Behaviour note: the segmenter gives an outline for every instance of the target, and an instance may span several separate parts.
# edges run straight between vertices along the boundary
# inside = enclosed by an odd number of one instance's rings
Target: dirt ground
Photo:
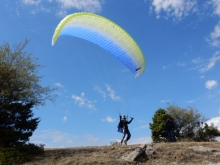
[[[33,161],[23,165],[131,165],[135,164],[152,165],[166,165],[170,164],[183,165],[208,165],[212,163],[220,163],[220,142],[177,142],[175,143],[166,143],[152,144],[158,147],[158,149],[150,158],[144,155],[136,161],[125,161],[121,159],[122,156],[130,153],[139,147],[141,145],[129,145],[125,146],[117,145],[104,146],[90,147],[77,147],[73,148],[53,149],[45,149],[45,155],[38,157]],[[204,152],[196,151],[188,147],[192,147],[195,146],[200,146],[213,148],[217,150],[212,152],[208,151]]]

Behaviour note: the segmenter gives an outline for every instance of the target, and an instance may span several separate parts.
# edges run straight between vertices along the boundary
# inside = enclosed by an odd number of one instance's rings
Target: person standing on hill
[[[166,122],[165,125],[165,129],[167,132],[167,134],[170,140],[170,142],[176,142],[176,139],[173,130],[174,132],[175,126],[173,122],[174,121],[171,121],[170,117],[168,117]]]
[[[127,145],[127,141],[129,140],[131,136],[130,132],[128,128],[128,123],[129,125],[132,121],[133,119],[132,117],[130,121],[128,121],[126,120],[126,116],[120,116],[120,121],[121,125],[123,132],[122,130],[123,135],[122,136],[121,143],[122,145],[124,141],[125,145]],[[125,140],[124,139],[127,134],[127,136]]]

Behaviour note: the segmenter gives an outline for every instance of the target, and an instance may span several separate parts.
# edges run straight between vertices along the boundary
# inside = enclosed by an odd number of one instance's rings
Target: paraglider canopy
[[[89,41],[101,47],[109,52],[117,58],[137,77],[141,75],[144,72],[146,64],[144,56],[141,50],[138,45],[130,35],[126,31],[116,24],[108,19],[104,17],[94,14],[85,12],[81,12],[66,16],[57,26],[52,39],[52,46],[57,42],[58,37],[63,35],[72,36],[84,39]]]

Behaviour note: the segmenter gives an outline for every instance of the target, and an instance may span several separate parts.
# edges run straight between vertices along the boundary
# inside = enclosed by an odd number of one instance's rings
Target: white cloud
[[[178,66],[182,67],[185,66],[185,62],[178,62],[177,65]]]
[[[89,134],[81,136],[76,136],[66,133],[53,129],[49,129],[51,130],[46,130],[35,133],[34,134],[30,139],[30,142],[38,143],[42,144],[46,144],[45,148],[57,148],[75,146],[83,146],[94,145],[94,142],[97,142],[99,139],[93,135],[91,134]],[[90,142],[91,143],[86,143],[86,142]]]
[[[62,6],[60,7],[64,10],[72,9],[73,8],[84,11],[93,12],[100,12],[102,8],[101,6],[101,2],[98,0],[55,0]]]
[[[82,92],[80,96],[72,95],[72,99],[74,100],[75,104],[79,104],[77,105],[81,107],[86,107],[92,110],[96,110],[95,105],[94,106],[93,101],[91,101],[86,98],[85,99],[85,94]]]
[[[146,123],[146,121],[144,120],[138,120],[139,123]]]
[[[65,115],[63,118],[63,122],[66,122],[67,121],[67,117]]]
[[[106,96],[106,94],[100,87],[96,86],[95,85],[94,89],[99,92],[102,96],[105,102]]]
[[[209,59],[209,63],[207,65],[201,69],[200,70],[201,72],[205,72],[209,70],[210,69],[215,66],[216,62],[220,60],[220,55],[219,54],[220,52],[216,52],[212,57],[212,58]]]
[[[44,2],[53,3],[55,4],[55,2],[57,6],[56,8],[46,7],[45,3],[43,3],[43,0],[21,0],[21,3],[28,5],[37,6],[37,8],[33,9],[32,7],[31,12],[33,14],[35,14],[39,12],[39,11],[44,12],[56,12],[56,15],[61,16],[63,17],[67,15],[68,11],[72,9],[76,9],[82,11],[97,13],[98,13],[102,10],[102,6],[100,5],[105,1],[101,0],[48,0],[44,0]]]
[[[111,99],[117,101],[121,99],[118,95],[117,97],[116,94],[114,90],[112,89],[110,85],[106,84],[107,91],[109,92],[109,95]]]
[[[205,122],[206,123],[209,125],[211,125],[213,123],[214,126],[218,128],[219,131],[220,129],[220,117],[217,117],[213,118]]]
[[[192,62],[192,63],[197,64],[203,62],[203,60],[198,57],[198,58],[193,59]]]
[[[187,103],[194,103],[196,101],[194,100],[188,100]]]
[[[21,15],[21,14],[18,8],[15,10],[17,16],[20,17]]]
[[[37,5],[41,3],[41,0],[22,0],[23,3],[27,5]]]
[[[168,69],[166,68],[173,66],[171,64],[161,67],[164,69]]]
[[[61,131],[53,130],[44,130],[46,131],[41,131],[40,134],[36,135],[33,136],[33,139],[37,139],[41,141],[43,141],[48,140],[53,142],[54,143],[58,143],[63,142],[72,143],[74,138],[77,136],[73,136],[69,134],[60,132]]]
[[[180,19],[185,16],[190,15],[188,14],[192,11],[193,13],[196,9],[196,0],[153,0],[152,3],[153,8],[157,15],[157,18],[160,18],[160,15],[162,11],[166,13],[168,17],[169,16],[174,17],[178,19]]]
[[[114,122],[117,120],[109,116],[108,116],[104,119],[100,119],[104,122],[111,122],[109,123]]]
[[[117,101],[119,101],[121,98],[120,97],[116,95],[116,93],[109,84],[106,84],[105,86],[107,91],[103,91],[100,87],[96,86],[95,85],[94,89],[99,92],[102,96],[105,102],[107,96],[109,96],[112,100]]]
[[[134,130],[147,129],[149,128],[149,124],[145,124],[147,125],[143,125],[136,128]]]
[[[209,45],[215,46],[219,46],[220,44],[220,39],[219,41],[220,37],[220,22],[214,27],[214,31],[213,32],[212,31],[210,35],[210,39],[208,39],[208,42],[211,44]]]
[[[201,80],[202,79],[206,76],[200,76]]]
[[[218,0],[211,0],[211,2],[214,8],[214,14],[220,15],[220,1]]]
[[[152,138],[150,137],[139,137],[141,138],[132,139],[129,141],[127,142],[130,144],[144,144],[151,143],[152,142]]]
[[[67,15],[67,11],[59,11],[59,13],[58,11],[56,15],[59,17],[63,17]]]
[[[55,86],[60,87],[64,87],[62,84],[57,82],[57,83],[54,84]]]
[[[217,86],[218,85],[217,81],[213,80],[208,80],[205,84],[205,86],[207,89],[211,89]]]
[[[171,101],[169,100],[162,100],[159,102],[163,103],[167,103]]]
[[[87,135],[85,136],[88,141],[98,141],[99,139],[90,134],[91,135]]]

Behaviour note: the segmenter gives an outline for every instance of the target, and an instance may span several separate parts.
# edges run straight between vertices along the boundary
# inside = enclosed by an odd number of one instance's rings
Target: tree
[[[159,108],[155,113],[152,119],[154,123],[150,123],[150,127],[152,135],[152,139],[154,143],[155,142],[168,141],[166,131],[164,130],[165,126],[165,122],[168,117],[170,117],[173,122],[174,120],[175,128],[176,126],[175,135],[179,140],[184,139],[189,139],[193,141],[215,141],[216,137],[220,137],[220,132],[217,127],[214,127],[214,125],[209,125],[203,121],[207,120],[201,115],[197,109],[192,107],[182,108],[174,104],[172,105],[168,104],[167,108],[163,109]]]
[[[165,124],[166,121],[168,117],[172,118],[167,114],[166,110],[159,108],[155,113],[152,119],[153,121],[153,123],[148,123],[150,124],[151,134],[153,135],[151,135],[153,142],[160,142],[166,140],[166,138],[164,139],[163,137],[165,136],[162,135],[164,130]]]
[[[220,132],[217,127],[215,127],[213,123],[210,125],[209,126],[206,122],[205,124],[201,123],[200,122],[199,127],[196,132],[196,135],[194,139],[196,141],[216,141],[216,137],[219,137],[220,136]]]
[[[19,146],[17,145],[22,144],[28,141],[30,136],[32,136],[32,132],[36,129],[38,124],[41,120],[38,118],[33,118],[32,119],[33,115],[31,108],[33,107],[33,104],[29,104],[13,103],[6,110],[2,108],[0,110],[0,115],[1,113],[0,119],[1,123],[0,128],[1,137],[0,140],[1,148]]]
[[[38,65],[38,59],[34,59],[29,52],[24,51],[24,49],[29,42],[30,41],[26,40],[22,43],[16,44],[11,47],[7,42],[2,44],[0,47],[0,148],[7,147],[15,146],[19,144],[23,144],[27,142],[34,131],[37,127],[40,120],[39,118],[33,118],[33,114],[31,108],[35,107],[33,106],[45,105],[46,100],[54,101],[56,95],[52,95],[53,89],[48,86],[44,87],[40,84],[42,77],[38,75],[38,70],[44,66]]]
[[[168,104],[167,109],[166,107],[167,114],[169,114],[173,119],[176,127],[179,131],[181,137],[186,138],[192,139],[195,137],[195,133],[197,126],[198,128],[199,123],[204,122],[205,118],[199,113],[197,109],[189,106],[186,108],[182,108],[174,104]]]

